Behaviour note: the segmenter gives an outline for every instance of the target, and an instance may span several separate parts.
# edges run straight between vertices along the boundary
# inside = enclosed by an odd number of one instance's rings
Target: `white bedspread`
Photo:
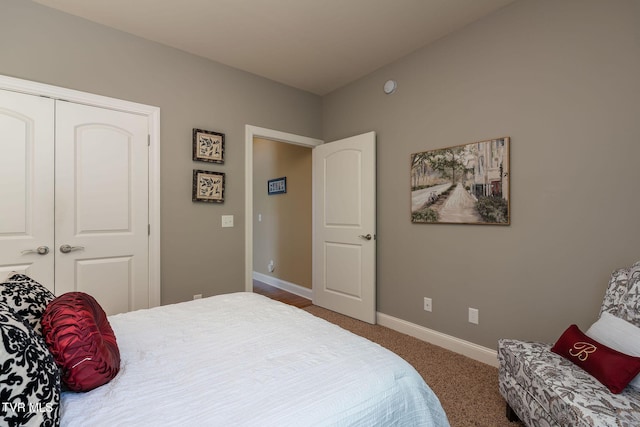
[[[447,419],[437,398],[412,366],[396,355],[378,345],[301,310],[252,293],[236,293],[111,316],[109,320],[116,334],[121,356],[121,371],[110,383],[86,393],[63,392],[61,403],[61,425],[82,427],[109,426],[425,426],[449,426]]]

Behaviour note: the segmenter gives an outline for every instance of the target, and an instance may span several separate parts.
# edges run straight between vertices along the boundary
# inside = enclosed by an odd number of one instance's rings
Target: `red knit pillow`
[[[115,335],[108,321],[104,311],[93,297],[83,292],[70,292],[55,298],[46,308],[41,319],[42,331],[46,343],[56,362],[62,369],[62,380],[69,389],[75,391],[89,391],[108,382],[115,377],[119,370],[120,364],[120,356]]]
[[[621,393],[627,385],[640,371],[640,358],[624,354],[599,343],[586,335],[575,325],[571,325],[560,337],[551,350],[574,363],[593,376],[615,394]]]

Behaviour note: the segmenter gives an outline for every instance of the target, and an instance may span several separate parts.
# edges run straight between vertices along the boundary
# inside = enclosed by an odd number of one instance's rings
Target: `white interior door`
[[[314,304],[374,324],[376,323],[376,181],[375,132],[365,134],[321,145],[313,149],[313,250],[312,283]]]
[[[3,206],[0,210],[0,280],[4,280],[11,271],[27,274],[54,292],[54,256],[53,252],[54,238],[54,191],[53,170],[54,130],[53,99],[0,90],[0,202]]]
[[[148,246],[148,122],[145,116],[66,102],[58,101],[56,110],[55,207],[56,294],[72,291],[82,291],[94,296],[109,315],[149,307]]]

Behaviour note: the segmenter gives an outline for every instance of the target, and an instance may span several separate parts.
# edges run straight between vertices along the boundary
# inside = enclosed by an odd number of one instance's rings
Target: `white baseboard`
[[[378,312],[377,315],[377,323],[381,325],[424,341],[463,355],[491,366],[498,367],[497,352],[482,346],[451,336],[424,327]]]
[[[482,346],[448,335],[378,312],[376,314],[377,323],[381,325],[424,341],[468,357],[491,366],[498,367],[497,352]],[[312,300],[312,290],[280,279],[257,272],[253,272],[253,279],[302,297]]]
[[[293,283],[288,282],[277,278],[253,271],[253,279],[264,283],[269,285],[286,291],[293,294],[312,300],[312,290]]]

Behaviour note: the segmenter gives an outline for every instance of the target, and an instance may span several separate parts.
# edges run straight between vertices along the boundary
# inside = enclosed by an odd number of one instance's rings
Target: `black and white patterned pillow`
[[[59,426],[60,400],[60,372],[42,337],[36,334],[10,306],[0,301],[0,421],[0,425],[11,426],[31,426],[52,427]]]
[[[40,321],[43,313],[46,307],[55,297],[47,288],[29,277],[25,275],[16,273],[11,275],[4,283],[0,283],[0,301],[5,303],[12,308],[14,312],[23,318],[27,323],[37,334],[41,336],[41,328]]]

